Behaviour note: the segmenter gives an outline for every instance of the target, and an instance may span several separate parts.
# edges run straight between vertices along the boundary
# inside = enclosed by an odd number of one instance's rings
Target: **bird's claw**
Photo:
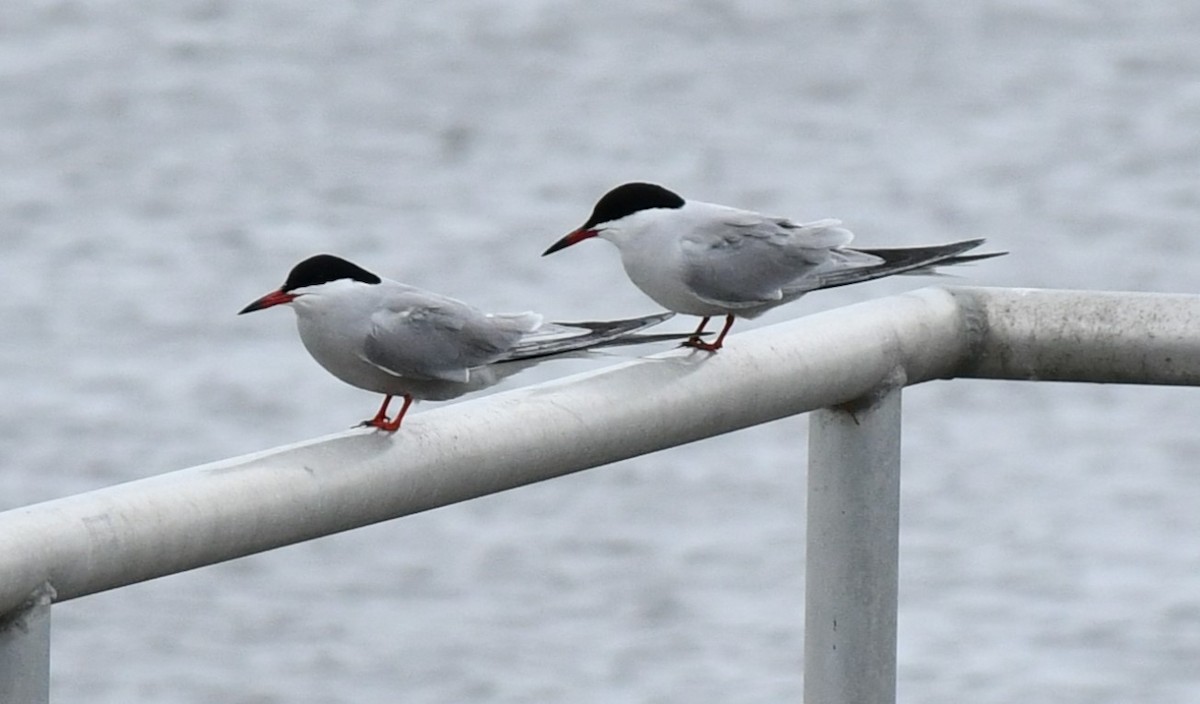
[[[721,346],[719,344],[707,342],[698,337],[690,337],[680,344],[681,347],[687,347],[703,351],[711,352],[715,352],[719,350]]]

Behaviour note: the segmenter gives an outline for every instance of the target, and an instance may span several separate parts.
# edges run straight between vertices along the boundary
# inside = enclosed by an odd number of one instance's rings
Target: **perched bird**
[[[689,201],[659,185],[635,182],[617,186],[599,199],[586,223],[549,246],[543,257],[595,236],[609,241],[618,248],[625,271],[634,284],[657,303],[674,312],[703,317],[698,329],[682,344],[709,352],[719,350],[736,317],[752,318],[814,290],[846,285],[898,274],[935,273],[932,268],[1001,256],[1004,252],[963,255],[985,241],[976,239],[931,246],[884,249],[849,249],[853,234],[833,218],[806,223],[699,201]],[[725,315],[725,325],[714,341],[707,342],[701,336],[711,317]]]
[[[324,253],[303,260],[292,269],[282,287],[248,304],[239,315],[287,303],[295,311],[301,341],[315,360],[335,377],[353,386],[386,395],[377,415],[361,424],[390,432],[397,430],[414,399],[446,400],[489,386],[543,358],[610,345],[677,339],[682,335],[633,335],[638,331],[664,321],[674,314],[666,313],[619,321],[542,325],[542,317],[536,313],[487,314],[463,302],[380,277],[344,259]],[[403,398],[403,405],[394,418],[388,419],[388,406],[395,395]]]

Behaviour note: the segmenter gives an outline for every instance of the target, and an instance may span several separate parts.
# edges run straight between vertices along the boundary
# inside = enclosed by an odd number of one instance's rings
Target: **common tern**
[[[857,283],[898,274],[931,274],[935,266],[952,265],[999,256],[1005,252],[963,254],[983,244],[983,238],[938,245],[884,249],[861,249],[847,247],[854,235],[833,218],[806,223],[704,202],[687,200],[660,185],[634,182],[618,186],[600,198],[586,222],[550,246],[543,257],[595,236],[615,244],[629,279],[650,298],[670,311],[703,317],[698,329],[682,344],[709,352],[719,350],[736,317],[754,318],[772,308],[794,300],[811,291]],[[707,342],[701,336],[711,317],[724,315],[726,323],[714,341]]]
[[[538,313],[488,314],[465,303],[378,276],[342,258],[322,253],[296,264],[281,287],[248,304],[238,315],[286,304],[295,311],[300,338],[311,356],[332,375],[353,386],[385,395],[376,416],[360,424],[391,432],[397,431],[414,399],[445,400],[487,387],[543,358],[612,345],[677,339],[683,335],[634,335],[637,331],[658,324],[674,314],[664,313],[626,320],[544,325]],[[395,396],[403,397],[403,406],[393,419],[388,417],[388,406]]]

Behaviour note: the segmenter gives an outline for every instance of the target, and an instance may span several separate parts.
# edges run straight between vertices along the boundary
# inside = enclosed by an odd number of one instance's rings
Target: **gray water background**
[[[235,317],[245,303],[279,285],[291,264],[316,251],[335,251],[381,273],[499,310],[536,309],[557,320],[651,312],[654,307],[625,280],[612,248],[593,242],[541,260],[541,249],[581,222],[603,190],[628,179],[658,180],[689,196],[802,218],[841,217],[867,247],[984,237],[1012,255],[965,270],[963,280],[892,280],[811,296],[739,330],[938,282],[1195,293],[1200,266],[1200,3],[1043,1],[498,2],[126,1],[11,0],[0,5],[0,500],[5,509],[337,431],[373,413],[376,397],[338,384],[305,356],[286,310]],[[56,606],[52,697],[60,703],[747,702],[799,701],[802,687],[806,418],[799,417],[443,510]],[[898,688],[902,702],[1194,702],[1200,699],[1200,399],[1192,389],[953,381],[906,390]],[[546,365],[515,380],[530,383],[611,363],[611,359]]]

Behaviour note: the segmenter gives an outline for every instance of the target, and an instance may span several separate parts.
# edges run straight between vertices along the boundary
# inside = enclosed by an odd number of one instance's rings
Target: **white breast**
[[[690,315],[713,316],[736,312],[715,302],[705,300],[696,294],[685,282],[683,237],[696,231],[706,214],[696,207],[709,205],[700,203],[690,203],[682,209],[643,211],[623,218],[618,226],[602,231],[599,236],[618,246],[626,274],[635,285],[653,300],[668,310]]]

